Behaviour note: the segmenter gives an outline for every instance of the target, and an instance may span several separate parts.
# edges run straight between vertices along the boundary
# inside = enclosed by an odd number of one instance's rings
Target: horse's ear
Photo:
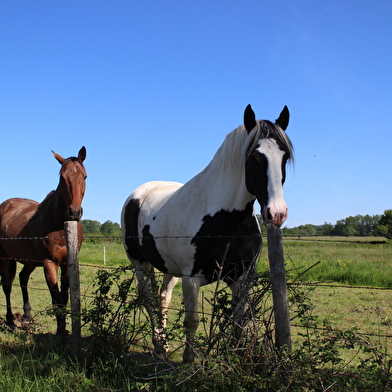
[[[288,125],[289,121],[289,117],[290,115],[287,106],[284,106],[284,107],[279,117],[275,122],[278,125],[285,131]]]
[[[246,108],[244,112],[244,125],[247,131],[250,132],[256,125],[255,113],[254,112],[252,109],[250,103]]]
[[[62,165],[64,163],[65,159],[66,158],[64,158],[52,150],[52,152],[57,161]]]
[[[78,161],[79,159],[82,163],[85,160],[86,156],[86,148],[84,146],[79,150],[78,157]]]

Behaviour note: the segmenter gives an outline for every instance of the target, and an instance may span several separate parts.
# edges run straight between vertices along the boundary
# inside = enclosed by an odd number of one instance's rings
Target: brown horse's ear
[[[82,163],[85,160],[86,156],[86,148],[83,146],[80,150],[78,154],[78,161],[79,159]]]
[[[56,153],[52,150],[52,152],[57,161],[62,165],[65,162],[65,158],[64,158],[58,154]]]

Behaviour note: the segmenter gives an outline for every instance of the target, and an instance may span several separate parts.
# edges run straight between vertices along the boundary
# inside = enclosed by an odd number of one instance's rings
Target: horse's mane
[[[54,192],[55,194],[55,190],[52,190],[52,192],[51,190],[40,204],[45,203],[43,202],[47,201],[48,198],[53,195]]]
[[[251,131],[249,136],[254,139],[248,144],[245,157],[247,158],[251,151],[256,147],[259,140],[266,138],[271,138],[275,139],[282,148],[287,151],[288,155],[288,159],[292,161],[294,160],[294,152],[292,144],[290,140],[285,131],[275,124],[267,120],[261,120],[257,122],[256,127]]]
[[[238,168],[241,167],[249,155],[256,147],[260,139],[271,138],[275,139],[280,146],[288,153],[288,160],[293,161],[294,159],[294,152],[292,144],[286,133],[278,126],[267,120],[259,120],[254,128],[249,133],[244,126],[240,126],[227,135],[224,141],[216,153],[210,164],[220,161],[221,164],[226,165],[233,165]]]

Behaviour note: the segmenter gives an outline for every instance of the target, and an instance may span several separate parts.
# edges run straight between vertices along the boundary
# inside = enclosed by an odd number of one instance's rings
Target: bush
[[[309,291],[300,290],[296,285],[290,285],[290,304],[296,320],[303,328],[300,334],[300,343],[291,351],[275,349],[273,338],[273,320],[269,297],[270,285],[267,275],[257,277],[249,303],[249,322],[245,333],[239,341],[232,337],[234,326],[230,316],[230,292],[218,284],[210,299],[205,300],[212,306],[210,311],[204,310],[202,317],[203,333],[199,334],[196,343],[199,355],[198,361],[190,365],[176,365],[172,362],[155,360],[154,356],[140,350],[140,343],[150,339],[150,329],[145,318],[140,316],[139,302],[133,284],[133,277],[121,281],[122,269],[111,274],[98,272],[96,297],[87,317],[92,334],[88,351],[90,355],[89,367],[100,384],[110,388],[125,388],[125,390],[166,391],[174,388],[178,391],[246,391],[250,390],[283,391],[340,391],[344,390],[357,391],[367,390],[378,391],[391,390],[391,358],[383,350],[372,345],[354,330],[343,330],[331,327],[327,320],[321,323],[313,313],[313,307],[308,298]],[[167,331],[169,337],[179,336],[180,311],[171,329]],[[341,351],[352,352],[360,358],[355,366],[353,360],[346,361]]]

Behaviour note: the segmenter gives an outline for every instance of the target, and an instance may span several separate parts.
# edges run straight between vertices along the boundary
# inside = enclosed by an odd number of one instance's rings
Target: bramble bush
[[[296,391],[361,391],[365,390],[380,391],[392,391],[391,372],[392,359],[382,347],[376,347],[354,329],[346,330],[334,328],[325,320],[319,321],[309,300],[309,289],[304,290],[295,284],[290,286],[290,305],[294,320],[301,328],[292,351],[275,349],[273,335],[274,327],[268,274],[259,274],[256,278],[248,306],[248,323],[240,341],[233,337],[234,326],[231,317],[231,296],[227,288],[217,282],[210,299],[205,297],[201,315],[202,327],[195,344],[198,355],[194,364],[187,364],[158,360],[149,352],[150,328],[141,308],[131,271],[127,269],[126,273],[132,275],[124,278],[125,269],[111,273],[99,271],[97,278],[95,298],[91,307],[83,317],[90,327],[91,336],[85,349],[87,354],[90,380],[97,385],[125,390],[166,391],[174,388],[178,391],[246,391],[251,390]],[[179,311],[167,332],[169,339],[185,339],[181,323],[183,311]],[[352,353],[352,358],[347,360],[347,352]]]

